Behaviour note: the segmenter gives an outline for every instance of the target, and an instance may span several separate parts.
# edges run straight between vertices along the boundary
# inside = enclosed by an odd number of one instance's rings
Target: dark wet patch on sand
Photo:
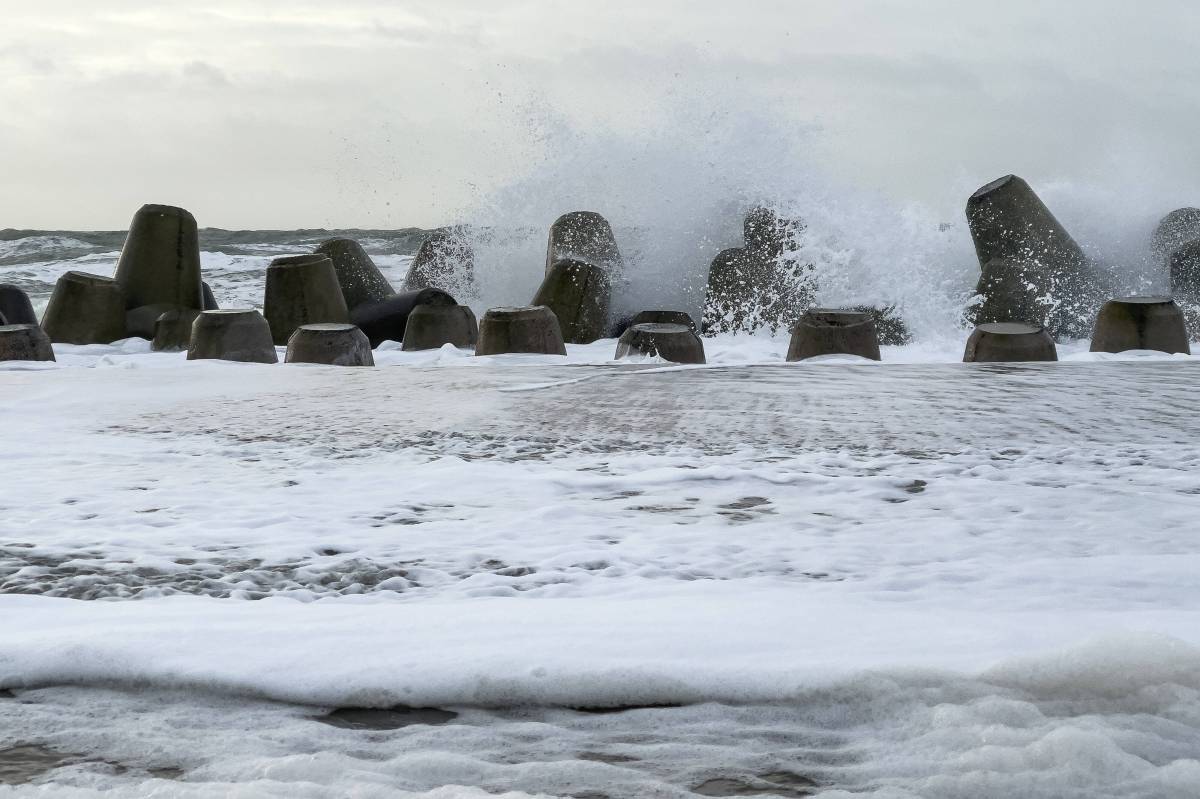
[[[80,755],[57,752],[39,745],[26,744],[0,750],[0,785],[18,785],[28,783],[58,768],[80,762],[84,759]]]
[[[323,716],[313,718],[319,722],[344,729],[381,731],[394,730],[417,725],[440,725],[448,723],[458,717],[456,712],[433,708],[414,708],[400,706],[388,709],[352,708],[338,708]]]
[[[723,797],[760,796],[791,797],[808,797],[814,795],[818,787],[817,783],[807,777],[789,772],[780,771],[748,778],[718,778],[709,780],[693,788],[692,792],[702,796]]]

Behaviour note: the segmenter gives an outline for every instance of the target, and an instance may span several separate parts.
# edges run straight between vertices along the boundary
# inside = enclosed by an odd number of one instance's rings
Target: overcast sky
[[[572,142],[587,140],[590,157],[611,159],[612,171],[638,169],[630,146],[641,139],[685,153],[710,119],[748,117],[806,140],[810,156],[839,178],[903,199],[958,207],[962,188],[1013,171],[1036,181],[1062,180],[1155,196],[1165,204],[1200,203],[1200,4],[1193,0],[781,0],[429,1],[256,2],[217,0],[186,4],[99,0],[8,1],[0,31],[0,227],[123,228],[140,203],[159,202],[188,206],[205,225],[225,227],[393,227],[454,222],[537,165],[542,171],[569,164]],[[726,157],[706,150],[695,169]],[[604,136],[623,143],[606,155]]]

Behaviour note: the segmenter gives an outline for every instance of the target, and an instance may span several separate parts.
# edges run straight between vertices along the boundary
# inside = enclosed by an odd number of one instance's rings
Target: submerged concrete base
[[[36,324],[5,324],[0,326],[0,361],[56,361],[49,336]]]
[[[292,333],[302,325],[321,323],[349,323],[349,314],[331,259],[318,253],[273,259],[267,270],[263,313],[270,326],[274,343],[279,346],[286,345]]]
[[[427,305],[440,306],[456,306],[457,302],[450,294],[438,289],[429,288],[395,295],[378,302],[365,303],[354,308],[350,315],[351,323],[358,326],[368,338],[372,347],[377,347],[384,341],[403,341],[409,317],[413,310],[419,306]]]
[[[392,286],[359,243],[349,238],[335,238],[323,242],[315,249],[315,253],[328,257],[331,261],[347,307],[352,310],[362,304],[384,300],[395,293]]]
[[[126,299],[118,283],[111,278],[74,271],[70,271],[59,277],[42,320],[42,327],[54,342],[78,344],[110,343],[126,337],[125,327]]]
[[[0,284],[0,315],[11,325],[38,324],[38,320],[29,297],[23,290],[12,284]]]
[[[532,305],[548,307],[557,317],[564,340],[571,343],[588,344],[604,336],[611,295],[611,283],[604,269],[596,265],[576,260],[560,260],[551,267],[532,301]]]
[[[190,342],[192,329],[196,317],[200,315],[201,311],[194,309],[184,309],[180,308],[167,310],[155,320],[152,347],[152,351],[179,351],[188,349]]]
[[[262,315],[256,310],[215,310],[201,312],[194,321],[187,356],[187,360],[210,359],[259,363],[278,363],[278,357],[273,343],[270,326]]]
[[[409,315],[404,334],[402,349],[407,352],[440,348],[447,343],[459,348],[474,347],[478,339],[478,323],[472,310],[466,305],[445,306],[441,305],[418,305]]]
[[[1111,300],[1103,306],[1096,320],[1090,351],[1116,353],[1131,350],[1154,350],[1169,353],[1190,353],[1189,339],[1183,312],[1170,297],[1128,297]]]
[[[479,336],[475,354],[479,356],[512,353],[529,353],[566,355],[565,346],[557,318],[552,311],[544,306],[527,306],[523,307],[503,307],[488,309],[479,325]]]
[[[1044,327],[1020,323],[1000,322],[979,325],[973,332],[968,340],[963,358],[964,362],[1009,362],[1058,361],[1054,339]]]
[[[809,309],[793,329],[787,360],[791,362],[824,355],[847,354],[875,360],[881,360],[878,338],[874,322],[870,314],[857,311],[838,309]]]
[[[689,364],[702,364],[706,362],[703,344],[693,329],[686,325],[665,323],[640,323],[631,326],[619,339],[615,356],[617,360],[634,355],[657,356],[671,362]]]
[[[374,366],[373,354],[367,336],[353,324],[320,323],[302,326],[293,333],[288,342],[285,363],[306,363],[353,367]]]

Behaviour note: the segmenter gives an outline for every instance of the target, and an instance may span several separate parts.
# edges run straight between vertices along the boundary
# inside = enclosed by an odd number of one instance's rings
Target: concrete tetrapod
[[[196,309],[172,309],[162,313],[155,321],[152,347],[152,351],[179,351],[188,349],[190,342],[192,329],[196,317],[200,315],[201,311]]]
[[[359,243],[349,238],[335,238],[324,241],[315,249],[315,253],[327,256],[331,261],[347,307],[351,310],[365,303],[381,301],[394,294],[394,289]]]
[[[353,324],[319,323],[299,327],[288,340],[285,363],[309,363],[351,367],[374,366],[373,354],[367,336]]]
[[[56,361],[49,336],[37,324],[0,324],[0,361]]]
[[[1159,260],[1163,262],[1168,261],[1174,252],[1185,245],[1200,240],[1200,209],[1188,207],[1175,210],[1168,214],[1159,222],[1152,236],[1152,250]]]
[[[416,351],[440,348],[447,343],[459,348],[474,347],[478,339],[478,323],[472,310],[467,305],[419,305],[409,314],[403,338],[402,351]]]
[[[622,268],[622,258],[611,225],[601,214],[589,211],[575,211],[560,216],[550,227],[545,268],[548,275],[555,264],[563,260],[575,260],[596,266],[613,275]]]
[[[801,221],[782,218],[774,210],[759,205],[749,211],[743,220],[743,236],[747,253],[753,258],[767,261],[774,260],[784,253],[797,249],[798,239],[805,227]]]
[[[460,230],[440,230],[434,232],[423,242],[408,271],[404,285],[406,292],[427,288],[435,288],[452,293],[472,293],[474,281],[474,259],[472,246]]]
[[[378,302],[365,303],[354,308],[350,315],[350,322],[356,325],[367,335],[372,347],[378,347],[382,342],[390,340],[399,342],[403,340],[409,316],[416,307],[424,305],[447,306],[454,306],[458,304],[451,295],[438,289],[423,289],[418,291],[406,292],[392,296]]]
[[[543,305],[552,310],[558,320],[564,340],[571,343],[586,344],[603,337],[607,321],[611,294],[611,283],[606,272],[599,266],[575,260],[561,260],[550,269],[532,301],[533,306]]]
[[[612,324],[607,332],[610,337],[619,337],[627,330],[635,324],[657,323],[662,324],[680,324],[688,327],[695,332],[700,331],[692,315],[684,311],[666,310],[644,310],[634,315],[625,317]]]
[[[199,314],[200,308],[187,308],[165,303],[156,303],[135,308],[128,310],[125,315],[125,328],[126,336],[136,336],[152,340],[157,331],[157,322],[163,315],[172,312],[192,311]]]
[[[343,324],[349,322],[349,313],[331,260],[325,255],[315,253],[273,259],[267,270],[263,314],[268,322],[276,345],[286,345],[292,333],[302,325],[326,322]]]
[[[711,262],[706,289],[706,298],[703,316],[703,330],[707,333],[733,332],[745,329],[747,317],[753,314],[757,300],[757,281],[753,262],[745,248],[732,248],[721,251]]]
[[[479,356],[512,353],[527,353],[567,355],[558,320],[550,309],[543,306],[526,306],[522,307],[501,307],[489,309],[479,324],[479,336],[475,354]]]
[[[967,200],[966,216],[981,267],[997,259],[1018,271],[1035,288],[1038,295],[1051,297],[1055,301],[1044,323],[1052,335],[1081,337],[1087,334],[1090,322],[1101,301],[1094,277],[1083,251],[1023,179],[1009,174],[982,187]]]
[[[273,342],[270,325],[257,310],[214,310],[201,312],[194,321],[187,356],[187,360],[210,359],[271,364],[279,362]]]
[[[1200,238],[1179,247],[1170,254],[1168,265],[1170,277],[1171,289],[1174,295],[1193,303],[1200,302]]]
[[[969,337],[963,358],[964,362],[1015,362],[1058,361],[1054,340],[1045,328],[1021,323],[999,322],[979,325]]]
[[[203,305],[199,241],[196,220],[187,210],[172,206],[149,204],[143,206],[134,216],[116,268],[115,279],[122,287],[128,308],[159,304],[200,309]]]
[[[809,309],[793,329],[787,358],[789,362],[825,355],[848,354],[879,361],[881,357],[875,325],[871,315],[867,313],[841,309]]]
[[[1046,306],[1040,301],[1041,297],[1035,278],[1027,277],[1025,265],[1005,258],[994,258],[983,265],[976,291],[983,299],[982,303],[973,309],[972,319],[977,324],[1013,321],[1042,326],[1046,315]]]
[[[219,305],[209,284],[202,281],[202,305],[201,310],[219,310]]]
[[[703,344],[693,329],[686,325],[663,323],[640,323],[631,326],[619,339],[615,356],[617,360],[634,355],[656,356],[671,362],[687,364],[702,364],[706,362]]]
[[[1152,350],[1170,353],[1190,353],[1189,339],[1183,313],[1176,303],[1169,297],[1128,297],[1111,300],[1104,305],[1096,320],[1090,351],[1116,353],[1131,350]]]
[[[12,284],[0,284],[0,315],[11,325],[29,324],[38,325],[38,320],[29,297],[23,290]]]
[[[42,319],[42,327],[54,342],[78,344],[109,343],[125,338],[126,299],[118,283],[111,278],[74,271],[69,271],[58,279]]]

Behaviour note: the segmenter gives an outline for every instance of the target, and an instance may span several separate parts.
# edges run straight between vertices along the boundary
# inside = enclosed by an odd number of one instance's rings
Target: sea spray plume
[[[744,215],[755,206],[767,207],[783,219],[804,219],[805,226],[788,266],[810,270],[817,289],[813,303],[833,307],[894,306],[916,338],[935,336],[961,340],[961,309],[973,293],[971,245],[963,225],[941,229],[945,217],[919,205],[901,203],[830,178],[818,163],[820,136],[814,128],[731,92],[705,104],[683,100],[655,109],[657,114],[637,127],[575,126],[542,107],[529,112],[528,161],[509,184],[482,194],[460,216],[469,223],[482,305],[524,303],[536,290],[544,270],[546,225],[570,209],[601,209],[612,224],[626,265],[625,280],[613,282],[612,315],[619,319],[649,308],[674,308],[701,316],[709,264],[720,251],[744,244]]]

